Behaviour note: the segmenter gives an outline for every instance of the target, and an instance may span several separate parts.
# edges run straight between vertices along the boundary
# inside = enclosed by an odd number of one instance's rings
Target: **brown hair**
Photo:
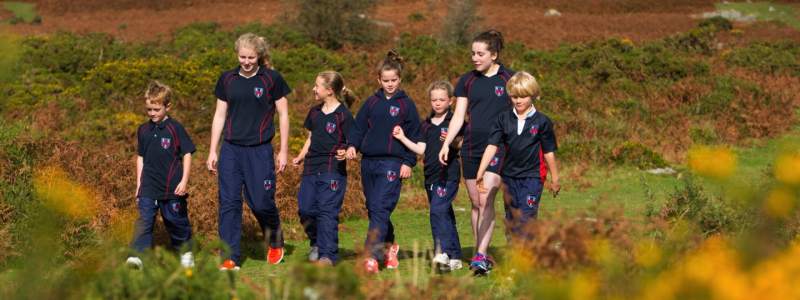
[[[486,44],[489,51],[493,54],[497,54],[497,62],[500,58],[500,53],[503,48],[503,38],[502,33],[493,29],[488,30],[479,34],[473,39],[473,43],[477,42],[481,42]]]
[[[146,103],[153,104],[160,104],[166,107],[170,105],[172,98],[172,90],[169,86],[165,85],[158,81],[153,80],[148,86],[145,92],[144,96]]]
[[[355,96],[349,88],[345,87],[343,78],[339,72],[329,70],[318,73],[317,77],[322,78],[324,83],[325,87],[329,88],[334,91],[334,96],[341,102],[350,107],[355,100]]]
[[[387,71],[394,70],[397,72],[398,76],[400,76],[403,68],[404,60],[399,54],[396,49],[391,49],[386,55],[377,68],[378,73],[379,77],[383,71]]]
[[[239,50],[244,47],[251,48],[255,51],[258,57],[257,65],[262,65],[268,68],[272,68],[270,61],[269,46],[264,38],[253,33],[245,33],[238,38],[235,43],[235,51],[238,53]]]

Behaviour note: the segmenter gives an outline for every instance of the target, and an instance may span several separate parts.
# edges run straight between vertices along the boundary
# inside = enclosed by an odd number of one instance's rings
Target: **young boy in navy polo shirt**
[[[444,165],[439,162],[438,154],[448,133],[448,128],[452,115],[450,108],[453,101],[453,87],[448,81],[438,81],[431,84],[428,89],[432,110],[430,117],[421,124],[421,142],[415,143],[408,139],[400,126],[395,126],[393,135],[412,151],[424,157],[425,190],[428,196],[430,208],[430,221],[435,250],[433,261],[442,271],[461,269],[462,265],[461,259],[462,253],[452,203],[458,191],[460,175],[460,164],[458,158],[457,143],[451,144],[452,149],[447,160],[448,164]]]
[[[498,147],[504,147],[507,152],[507,157],[501,176],[512,198],[506,205],[506,219],[513,237],[525,237],[523,230],[528,221],[537,217],[542,190],[549,169],[551,176],[551,189],[555,197],[560,190],[559,177],[555,154],[557,147],[553,123],[548,117],[533,106],[533,100],[538,99],[540,92],[539,86],[535,78],[527,72],[518,72],[508,80],[507,89],[514,105],[513,109],[500,114],[489,136],[488,145],[481,160],[478,173],[479,186],[483,186],[480,181]]]
[[[181,124],[167,115],[171,107],[172,92],[169,87],[156,81],[148,87],[145,96],[147,114],[150,120],[139,127],[137,132],[138,144],[138,154],[136,166],[137,176],[137,201],[139,216],[136,222],[132,248],[139,253],[152,246],[153,227],[156,215],[159,210],[171,239],[172,247],[177,250],[190,242],[192,233],[191,225],[188,217],[186,201],[191,162],[191,154],[195,151],[195,147],[186,131]],[[181,264],[187,268],[193,266],[192,252],[186,252],[181,255]],[[139,257],[129,256],[126,263],[141,269],[143,263]]]

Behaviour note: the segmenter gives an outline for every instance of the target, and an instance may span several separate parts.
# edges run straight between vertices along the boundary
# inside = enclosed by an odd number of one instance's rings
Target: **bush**
[[[725,61],[730,65],[744,68],[767,74],[778,74],[782,73],[789,74],[793,76],[800,76],[800,44],[790,41],[773,43],[757,43],[744,47],[734,49],[729,54],[725,56]]]
[[[449,2],[448,7],[448,11],[441,29],[441,36],[443,41],[447,43],[464,46],[469,44],[472,40],[476,32],[475,28],[480,19],[477,15],[477,4],[475,0],[458,0]]]
[[[254,33],[265,38],[272,49],[284,49],[300,47],[312,42],[311,38],[300,31],[289,26],[279,24],[265,25],[254,22],[236,27],[233,31],[232,39],[229,42],[231,50],[233,47],[233,43],[238,36],[245,33],[250,32]]]
[[[730,202],[707,194],[701,185],[699,185],[691,175],[687,175],[684,180],[682,188],[677,188],[669,197],[660,211],[659,216],[664,219],[673,221],[682,220],[688,221],[697,226],[705,236],[721,233],[733,233],[739,230],[745,229],[754,224],[749,216],[755,215],[745,207],[741,207]]]
[[[709,27],[714,29],[718,31],[728,31],[733,29],[733,25],[731,21],[721,16],[717,16],[705,19],[698,24],[699,28]]]
[[[65,79],[75,83],[94,67],[108,61],[117,60],[126,57],[126,47],[107,34],[95,33],[84,35],[79,35],[65,32],[61,32],[45,37],[35,37],[27,38],[24,42],[24,51],[22,63],[32,68],[40,68],[46,70],[57,79]]]
[[[626,142],[612,150],[611,158],[614,162],[620,165],[629,165],[634,166],[640,169],[649,169],[666,167],[670,165],[665,161],[661,155],[641,144],[633,142]]]
[[[304,33],[323,47],[331,49],[341,48],[345,43],[366,44],[377,40],[380,33],[366,15],[375,4],[375,0],[355,0],[351,1],[333,0],[312,1],[308,0],[299,0],[299,14],[296,21]]]
[[[274,68],[282,74],[290,86],[294,87],[300,82],[312,82],[318,73],[323,70],[335,70],[341,73],[346,78],[348,77],[347,62],[338,54],[334,52],[320,48],[312,44],[307,44],[299,48],[292,48],[282,51],[274,51],[272,58]]]

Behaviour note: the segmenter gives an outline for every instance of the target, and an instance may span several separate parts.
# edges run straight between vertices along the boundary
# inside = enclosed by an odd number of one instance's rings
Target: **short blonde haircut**
[[[433,82],[428,86],[427,90],[428,92],[428,96],[430,96],[430,93],[434,90],[444,90],[447,94],[448,98],[449,98],[453,97],[454,89],[451,83],[447,81],[443,80]]]
[[[510,78],[507,84],[507,91],[509,96],[517,98],[522,97],[530,97],[534,100],[538,99],[540,95],[540,87],[537,81],[534,76],[527,72],[523,71],[519,71],[514,75]]]
[[[166,107],[170,105],[172,98],[172,89],[168,86],[158,81],[152,81],[146,89],[144,97],[147,104],[163,105]]]

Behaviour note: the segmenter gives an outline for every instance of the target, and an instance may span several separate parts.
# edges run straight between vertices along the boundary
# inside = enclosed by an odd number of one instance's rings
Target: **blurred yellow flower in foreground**
[[[96,198],[92,191],[78,183],[70,180],[68,174],[59,168],[50,166],[43,168],[35,173],[33,183],[35,196],[42,200],[44,205],[56,211],[72,218],[81,219],[89,219],[97,213],[97,203]]]
[[[712,147],[702,146],[700,147],[696,147],[690,150],[688,156],[688,163],[691,170],[700,175],[717,179],[725,179],[731,176],[735,171],[737,163],[735,155],[730,149],[721,147]]]
[[[786,153],[778,157],[775,163],[774,175],[777,180],[786,184],[795,185],[800,185],[800,153]]]
[[[643,267],[651,267],[657,265],[661,260],[662,254],[661,250],[656,243],[651,240],[646,240],[638,243],[635,247],[635,262],[639,265]]]
[[[765,212],[772,217],[783,218],[790,216],[794,208],[795,202],[793,191],[787,188],[777,188],[770,191],[764,204]]]

